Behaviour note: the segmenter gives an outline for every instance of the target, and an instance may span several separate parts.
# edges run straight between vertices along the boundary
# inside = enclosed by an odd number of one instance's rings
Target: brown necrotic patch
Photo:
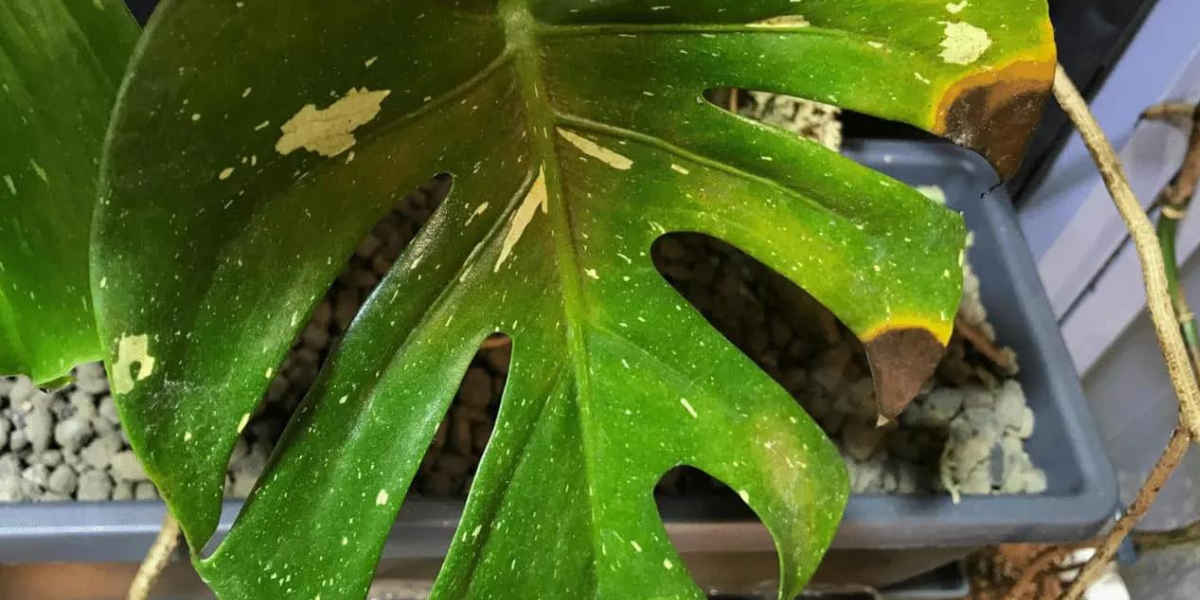
[[[907,328],[886,331],[865,343],[866,352],[873,377],[880,418],[894,420],[921,391],[926,382],[932,377],[945,352],[944,346],[926,329]]]
[[[1020,60],[998,69],[985,70],[961,79],[947,88],[937,111],[934,132],[945,136],[958,144],[978,152],[990,162],[1002,178],[1007,178],[1017,171],[1034,130],[1041,120],[1052,83],[1055,65],[1052,53],[1048,60]]]

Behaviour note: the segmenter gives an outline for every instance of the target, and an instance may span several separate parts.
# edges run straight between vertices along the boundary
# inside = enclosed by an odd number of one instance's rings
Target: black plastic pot
[[[1026,496],[965,496],[957,505],[947,496],[900,496],[860,495],[852,497],[838,535],[817,580],[885,586],[944,565],[983,546],[1004,542],[1064,542],[1093,536],[1116,512],[1117,485],[1010,204],[1003,190],[984,194],[996,184],[992,171],[978,158],[952,146],[905,142],[874,142],[855,145],[848,155],[913,185],[942,185],[953,208],[962,211],[977,240],[970,258],[982,280],[983,298],[1003,344],[1016,348],[1022,364],[1020,379],[1037,420],[1036,432],[1026,446],[1035,463],[1048,473],[1048,492]],[[113,502],[0,506],[0,563],[47,561],[115,562],[140,560],[157,531],[164,510],[160,503]],[[747,591],[777,577],[772,538],[735,498],[670,498],[660,502],[670,535],[704,584],[718,575],[731,575],[745,581]],[[414,499],[406,503],[383,555],[388,558],[440,559],[448,548],[462,503]],[[227,533],[239,504],[229,503],[219,530]],[[734,573],[716,573],[735,564]]]

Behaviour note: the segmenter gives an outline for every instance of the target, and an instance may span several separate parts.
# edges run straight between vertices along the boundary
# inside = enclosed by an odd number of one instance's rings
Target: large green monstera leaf
[[[418,464],[480,342],[496,331],[513,337],[513,359],[497,423],[434,594],[440,598],[700,598],[665,534],[651,491],[662,474],[676,465],[696,466],[732,486],[777,539],[784,597],[800,590],[832,538],[847,496],[846,477],[837,452],[791,398],[714,330],[658,275],[648,255],[653,242],[667,232],[700,231],[737,245],[814,294],[867,343],[885,415],[894,414],[929,373],[950,331],[959,295],[964,228],[959,217],[901,185],[817,146],[723,112],[702,98],[709,87],[732,86],[790,93],[917,125],[977,148],[1005,173],[1015,167],[1054,71],[1052,36],[1042,0],[687,0],[246,0],[173,0],[160,7],[132,66],[107,148],[106,195],[98,214],[92,274],[113,383],[130,438],[198,554],[214,534],[230,450],[301,327],[363,235],[415,186],[440,173],[453,176],[452,192],[366,303],[292,422],[231,534],[195,566],[222,598],[360,598]]]
[[[96,194],[96,178],[104,138],[119,83],[140,31],[120,0],[3,0],[0,4],[0,374],[28,373],[38,383],[48,383],[65,375],[78,363],[101,359],[103,352],[96,333],[88,280],[88,243]]]

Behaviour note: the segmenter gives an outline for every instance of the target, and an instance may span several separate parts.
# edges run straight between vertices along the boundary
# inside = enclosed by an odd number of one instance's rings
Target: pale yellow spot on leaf
[[[944,62],[952,64],[967,65],[974,63],[989,49],[993,41],[985,30],[965,22],[945,23],[944,31],[945,39],[940,43],[943,49],[940,55]]]
[[[539,175],[514,215],[505,238],[502,243],[502,248],[494,268],[497,272],[510,255],[513,249],[536,214],[536,210],[540,207],[543,213],[548,212],[548,194],[546,185],[544,169],[539,169]]]
[[[750,27],[759,28],[798,28],[807,27],[811,25],[803,16],[797,15],[782,15],[758,21],[749,24]]]
[[[325,109],[318,109],[312,104],[306,105],[281,127],[282,136],[274,147],[279,154],[287,155],[301,148],[328,157],[336,156],[350,149],[357,142],[352,132],[371,121],[380,113],[382,101],[390,95],[390,90],[372,91],[352,88],[346,95]]]
[[[485,213],[489,206],[489,202],[484,202],[475,208],[473,212],[463,226],[469,225],[477,217]]]
[[[133,390],[136,381],[144,380],[153,373],[155,358],[149,354],[148,346],[149,338],[146,334],[136,336],[124,336],[118,343],[117,359],[114,365],[112,377],[115,390],[120,394],[124,394]],[[138,365],[136,374],[132,371],[134,364]]]
[[[618,170],[628,170],[633,166],[633,161],[620,154],[602,146],[591,140],[567,130],[559,128],[558,133],[571,144],[584,153]]]
[[[389,494],[386,490],[380,489],[375,499],[376,505],[383,506],[387,504],[389,498]]]
[[[690,415],[694,418],[698,418],[698,413],[689,401],[685,398],[680,398],[680,402]]]

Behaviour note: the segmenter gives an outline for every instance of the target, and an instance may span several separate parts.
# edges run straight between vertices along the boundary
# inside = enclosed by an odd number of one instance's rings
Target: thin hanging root
[[[985,336],[986,335],[960,315],[955,319],[955,331],[982,355],[1001,371],[1008,374],[1015,369],[1011,356]]]
[[[1181,420],[1193,440],[1200,440],[1200,392],[1172,305],[1164,261],[1155,230],[1130,187],[1114,150],[1088,108],[1086,103],[1060,65],[1057,70],[1053,89],[1057,100],[1079,131],[1102,176],[1118,210],[1125,222],[1140,258],[1147,297],[1147,304],[1174,389],[1181,405]]]
[[[1181,427],[1177,427],[1173,433],[1165,450],[1153,468],[1128,511],[1118,520],[1117,524],[1104,540],[1095,554],[1082,569],[1071,587],[1064,596],[1062,600],[1079,600],[1115,556],[1120,545],[1146,513],[1169,478],[1184,456],[1191,443],[1188,433]]]
[[[1021,576],[1013,585],[1004,596],[1004,600],[1020,600],[1027,597],[1029,593],[1037,589],[1041,581],[1045,577],[1053,575],[1056,570],[1056,565],[1079,549],[1079,544],[1056,546],[1043,551],[1023,569]]]
[[[1191,119],[1197,109],[1197,105],[1174,102],[1169,102],[1156,105],[1151,107],[1146,110],[1139,116],[1139,120],[1158,121],[1170,121]]]
[[[1191,545],[1200,542],[1200,521],[1196,521],[1182,528],[1169,531],[1135,532],[1131,536],[1137,548],[1141,552],[1184,545]]]
[[[1184,334],[1189,324],[1195,327],[1195,318],[1178,287],[1178,267],[1174,254],[1173,227],[1167,227],[1167,236],[1160,239],[1131,190],[1113,149],[1091,114],[1085,102],[1060,66],[1055,74],[1054,93],[1060,104],[1079,130],[1130,232],[1141,261],[1147,296],[1147,303],[1180,405],[1180,421],[1165,449],[1128,511],[1106,537],[1065,595],[1064,600],[1079,600],[1114,557],[1120,545],[1146,513],[1194,440],[1200,442],[1200,400],[1197,395],[1197,374],[1200,370],[1200,364],[1194,364],[1196,339],[1189,337],[1186,344]],[[1191,194],[1181,199],[1179,189],[1189,187],[1194,192],[1196,178],[1200,176],[1195,154],[1200,132],[1198,124],[1193,122],[1192,142],[1188,157],[1180,171],[1157,200],[1164,206],[1163,224],[1173,225],[1184,216]],[[1189,107],[1185,110],[1179,105],[1159,105],[1142,116],[1151,119],[1167,119],[1183,114],[1200,115],[1200,108]],[[1164,258],[1164,247],[1171,260],[1168,264]]]
[[[178,542],[180,531],[179,526],[168,510],[165,515],[160,531],[139,568],[130,586],[126,600],[148,600],[154,585],[165,568]]]

